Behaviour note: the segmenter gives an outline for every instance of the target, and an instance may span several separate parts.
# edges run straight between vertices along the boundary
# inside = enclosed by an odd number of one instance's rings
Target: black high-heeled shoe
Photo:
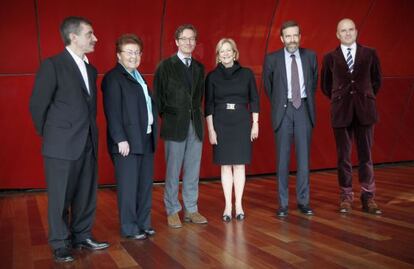
[[[236,215],[236,219],[239,221],[241,221],[245,219],[245,217],[244,213],[241,213]]]
[[[223,215],[222,220],[225,222],[230,222],[232,218],[231,216],[227,215]]]

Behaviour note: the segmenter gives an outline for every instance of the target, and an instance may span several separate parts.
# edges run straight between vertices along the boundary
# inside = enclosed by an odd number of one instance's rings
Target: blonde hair
[[[216,64],[218,64],[220,62],[219,57],[219,52],[222,46],[226,43],[230,44],[231,47],[234,52],[235,53],[234,58],[235,61],[239,59],[239,52],[237,48],[237,46],[234,40],[230,38],[224,38],[220,39],[216,46]]]

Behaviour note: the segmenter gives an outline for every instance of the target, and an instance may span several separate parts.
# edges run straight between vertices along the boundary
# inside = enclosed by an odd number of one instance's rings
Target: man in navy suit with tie
[[[48,196],[48,205],[49,243],[52,249],[56,262],[69,262],[74,260],[70,248],[84,248],[95,250],[107,248],[110,244],[103,242],[98,242],[93,239],[91,233],[96,207],[98,131],[96,124],[96,81],[97,73],[96,68],[89,64],[85,54],[93,51],[97,39],[94,34],[91,24],[87,19],[80,17],[67,17],[61,24],[60,32],[66,47],[61,53],[43,61],[37,74],[30,102],[30,110],[37,133],[42,137],[42,147]]]
[[[354,195],[352,188],[352,170],[351,153],[353,138],[356,142],[359,163],[359,180],[361,187],[361,197],[362,207],[365,212],[378,215],[383,213],[374,201],[375,191],[375,183],[371,153],[373,138],[374,125],[378,119],[376,104],[376,96],[380,88],[382,79],[379,59],[375,50],[356,43],[357,30],[353,21],[349,19],[343,19],[338,23],[336,36],[340,41],[341,45],[324,57],[321,75],[321,88],[323,92],[331,101],[331,121],[336,142],[338,163],[338,178],[340,190],[340,213],[347,213],[351,211]]]
[[[285,47],[266,56],[263,68],[263,79],[268,97],[269,97],[272,109],[272,126],[275,132],[276,143],[278,178],[279,208],[275,214],[279,217],[286,217],[288,213],[288,186],[290,151],[293,142],[295,144],[297,165],[296,198],[299,211],[306,215],[313,215],[313,211],[309,205],[310,196],[309,171],[310,150],[312,130],[315,124],[315,95],[318,71],[316,54],[311,50],[299,48],[301,35],[299,25],[294,21],[287,21],[282,24],[280,31],[280,38]]]

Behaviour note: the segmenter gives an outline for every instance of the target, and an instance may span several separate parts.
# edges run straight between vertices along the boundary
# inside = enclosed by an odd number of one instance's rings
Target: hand
[[[209,141],[211,145],[215,145],[219,144],[217,142],[217,136],[215,130],[210,131],[208,132],[209,136]]]
[[[251,132],[251,141],[252,141],[258,138],[259,132],[259,127],[258,122],[253,122]]]
[[[129,154],[130,150],[129,143],[126,141],[121,141],[123,142],[119,142],[118,145],[119,153],[124,157],[125,157]]]

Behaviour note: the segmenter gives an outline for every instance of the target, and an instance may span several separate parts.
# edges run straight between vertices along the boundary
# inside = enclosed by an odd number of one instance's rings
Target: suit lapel
[[[333,54],[335,58],[335,60],[338,66],[344,73],[345,74],[349,73],[348,70],[348,66],[346,62],[346,60],[344,56],[340,46],[336,48]]]
[[[287,99],[288,85],[287,81],[288,81],[286,69],[285,58],[285,52],[283,48],[279,56],[280,60],[278,61],[279,67],[278,67],[280,71],[282,76],[281,77],[286,79],[282,79],[284,88],[286,89],[285,94]]]
[[[86,85],[84,81],[81,73],[75,61],[68,51],[65,48],[65,53],[66,59],[74,77],[76,77],[76,78],[79,83],[79,85],[82,90],[82,92],[88,96],[89,96],[89,94]],[[88,72],[87,70],[88,75],[88,79],[89,77],[91,72]]]
[[[302,68],[303,77],[304,79],[305,89],[307,93],[307,97],[308,96],[310,95],[308,91],[309,89],[307,82],[310,81],[309,70],[310,70],[309,65],[310,65],[308,60],[309,60],[303,52],[303,49],[299,49],[300,57]]]
[[[96,87],[95,78],[93,76],[93,71],[89,64],[87,63],[85,63],[87,71],[89,87],[90,94],[89,94],[92,98],[92,96],[96,96]],[[87,93],[87,89],[85,89]],[[82,80],[83,82],[83,77]]]
[[[200,67],[196,64],[194,60],[192,62],[192,69],[193,67],[192,74],[192,85],[191,94],[192,96],[195,91],[195,87],[197,86],[197,80],[199,77],[200,71]]]
[[[354,62],[353,73],[357,72],[358,70],[358,68],[361,62],[362,56],[362,52],[363,54],[362,48],[361,46],[357,44],[356,49],[355,57]]]
[[[182,65],[184,65],[183,64],[177,55],[175,55],[172,60],[174,65],[174,67],[173,69],[175,73],[175,77],[178,78],[179,84],[180,82],[183,87],[183,88],[188,89],[188,86],[186,82],[186,75]],[[192,89],[190,89],[186,91],[189,95],[191,90],[192,93]]]

